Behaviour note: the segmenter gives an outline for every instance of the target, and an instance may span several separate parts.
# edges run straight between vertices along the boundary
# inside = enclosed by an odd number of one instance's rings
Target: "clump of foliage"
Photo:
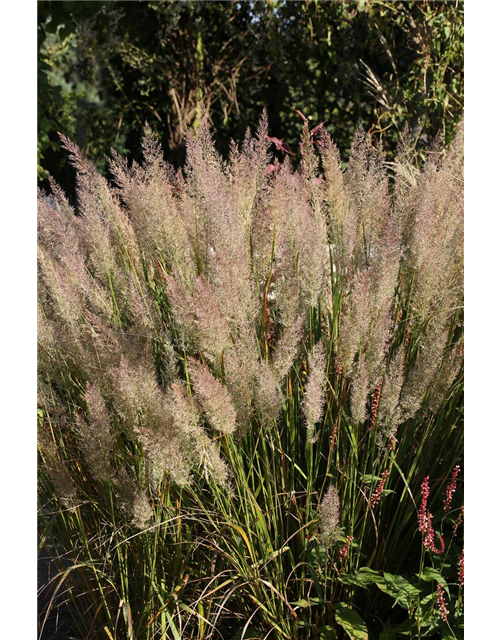
[[[45,188],[47,173],[51,173],[72,197],[74,181],[58,145],[57,130],[72,138],[103,171],[105,166],[102,160],[111,145],[123,154],[139,157],[143,122],[148,120],[161,141],[169,161],[180,167],[184,160],[184,127],[197,128],[199,107],[203,103],[209,112],[220,152],[226,157],[231,139],[242,140],[247,126],[256,129],[262,108],[267,107],[270,130],[297,151],[300,143],[300,122],[290,117],[296,107],[302,109],[313,122],[326,121],[344,162],[359,122],[383,143],[392,161],[405,123],[410,125],[421,161],[424,149],[439,132],[448,146],[463,109],[463,3],[428,0],[401,2],[371,0],[352,2],[281,2],[182,2],[158,1],[54,2],[43,0],[38,3],[39,61],[39,175]]]
[[[368,629],[382,637],[460,637],[463,618],[462,485],[458,467],[462,456],[462,411],[463,127],[446,153],[434,145],[422,169],[414,165],[410,134],[404,134],[390,177],[381,151],[360,128],[353,141],[348,168],[342,171],[339,152],[324,127],[303,127],[300,166],[270,160],[266,114],[255,138],[248,132],[241,147],[233,143],[227,163],[217,154],[205,113],[196,136],[188,134],[186,166],[178,172],[165,162],[155,134],[147,127],[143,140],[143,163],[129,163],[114,151],[108,163],[114,182],[108,183],[68,138],[62,140],[77,171],[78,203],[75,212],[56,183],[39,197],[39,449],[41,542],[54,554],[61,573],[53,579],[49,609],[69,600],[82,637],[137,638],[368,638]]]

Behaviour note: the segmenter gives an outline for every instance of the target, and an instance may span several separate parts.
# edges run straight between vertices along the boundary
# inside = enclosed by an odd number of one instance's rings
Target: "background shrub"
[[[231,139],[242,140],[248,126],[255,130],[263,108],[267,108],[271,135],[287,141],[297,153],[301,134],[301,120],[290,116],[298,108],[316,123],[325,120],[345,162],[358,124],[364,125],[376,139],[383,141],[389,159],[393,161],[399,135],[408,122],[421,160],[423,150],[440,132],[446,146],[450,142],[463,108],[463,2],[388,2],[368,0],[357,2],[189,2],[113,2],[38,2],[39,62],[39,178],[47,189],[47,173],[53,175],[73,199],[74,179],[59,148],[57,130],[75,140],[102,172],[106,168],[103,159],[110,147],[138,158],[144,121],[148,121],[162,142],[167,160],[180,167],[184,160],[184,129],[197,127],[201,103],[209,110],[219,152],[227,156]]]

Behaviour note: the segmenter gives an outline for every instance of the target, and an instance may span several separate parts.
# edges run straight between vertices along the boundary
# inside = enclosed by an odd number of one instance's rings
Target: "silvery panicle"
[[[367,418],[367,401],[369,390],[369,379],[365,359],[361,355],[355,366],[351,384],[350,399],[351,416],[354,423],[363,423]]]
[[[324,347],[321,342],[314,346],[312,351],[309,355],[309,370],[305,390],[303,402],[303,410],[310,439],[314,441],[314,435],[315,426],[321,419],[323,415],[327,380],[326,375],[326,355]]]
[[[219,433],[228,435],[236,432],[236,412],[232,402],[228,389],[217,380],[210,371],[207,366],[191,358],[188,367],[190,379],[195,395],[198,399],[209,424]]]
[[[318,510],[319,526],[319,538],[320,544],[326,548],[333,546],[337,541],[340,535],[340,500],[337,491],[331,484],[325,494],[321,502]]]

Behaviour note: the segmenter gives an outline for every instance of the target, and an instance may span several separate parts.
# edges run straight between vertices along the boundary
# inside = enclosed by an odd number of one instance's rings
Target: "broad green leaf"
[[[420,577],[422,580],[430,582],[434,580],[443,584],[444,585],[446,581],[440,573],[435,569],[431,567],[426,567]]]
[[[450,629],[444,622],[440,622],[439,628],[440,636],[441,640],[462,640],[464,636],[463,631],[459,629],[453,629],[453,633]]]
[[[381,477],[376,475],[370,474],[364,474],[366,475],[362,476],[362,482],[365,483],[370,483],[373,481],[380,481],[381,479]]]
[[[355,610],[351,609],[344,603],[340,603],[337,607],[335,614],[336,621],[345,631],[351,640],[368,640],[368,634],[366,626],[362,618]]]
[[[361,587],[367,589],[371,584],[381,583],[385,584],[385,579],[375,571],[366,567],[359,570],[356,574],[340,574],[339,580],[344,584]]]
[[[312,606],[309,601],[304,599],[300,599],[300,600],[292,602],[289,603],[293,606],[296,606],[302,608],[309,608]]]
[[[442,574],[435,569],[429,567],[425,567],[424,571],[420,577],[423,581],[430,582],[435,581],[442,584],[449,598],[451,597],[447,583],[446,579],[442,575]]]
[[[435,594],[431,593],[422,599],[419,604],[420,614],[420,623],[421,627],[431,627],[436,625],[439,621],[439,615],[436,609],[435,604]]]
[[[320,604],[320,598],[316,597],[312,597],[307,600],[305,599],[304,598],[294,602],[289,602],[293,606],[297,606],[303,608],[309,608],[316,605]]]
[[[327,625],[318,629],[318,636],[319,640],[337,640],[337,637],[331,626]]]
[[[385,573],[384,574],[385,583],[377,582],[380,589],[395,599],[397,604],[399,604],[408,610],[411,601],[413,603],[422,591],[402,576]]]

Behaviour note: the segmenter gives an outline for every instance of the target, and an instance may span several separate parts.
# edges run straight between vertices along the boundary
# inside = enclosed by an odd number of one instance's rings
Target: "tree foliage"
[[[122,153],[138,154],[145,120],[161,139],[168,160],[179,166],[184,160],[184,129],[197,127],[202,102],[210,112],[219,150],[226,155],[232,138],[241,140],[247,127],[255,128],[264,106],[268,110],[271,135],[287,140],[294,151],[298,149],[302,121],[292,111],[299,108],[314,124],[325,121],[345,158],[359,122],[383,143],[391,159],[404,124],[409,123],[418,151],[440,132],[447,143],[463,110],[463,2],[391,2],[372,0],[354,2],[282,1],[252,2],[180,2],[164,1],[54,2],[45,0],[38,3],[39,55],[39,179],[52,174],[68,189],[73,185],[58,144],[57,130],[75,140],[94,161],[103,157],[111,145]]]

